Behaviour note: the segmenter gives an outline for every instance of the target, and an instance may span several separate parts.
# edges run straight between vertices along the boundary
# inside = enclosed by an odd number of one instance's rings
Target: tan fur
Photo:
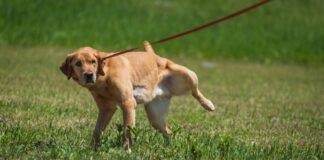
[[[198,88],[198,79],[195,73],[187,68],[177,64],[165,58],[156,55],[153,49],[149,43],[145,40],[144,44],[145,52],[131,52],[102,61],[101,57],[109,55],[89,47],[81,48],[69,55],[60,68],[67,77],[71,77],[78,83],[89,90],[96,101],[99,111],[97,122],[93,135],[94,145],[96,148],[99,144],[100,135],[109,122],[116,110],[116,106],[119,105],[123,111],[124,129],[124,148],[130,152],[131,135],[129,127],[135,127],[135,107],[139,104],[144,104],[149,119],[153,127],[157,129],[166,136],[172,134],[164,119],[167,114],[171,96],[181,95],[190,92],[206,110],[211,111],[215,109],[211,101],[204,97]],[[93,73],[93,83],[86,83],[85,73]],[[83,65],[77,66],[78,61]]]

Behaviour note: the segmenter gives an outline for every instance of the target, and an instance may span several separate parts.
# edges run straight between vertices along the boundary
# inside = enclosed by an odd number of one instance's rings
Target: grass
[[[0,45],[9,46],[43,46],[67,48],[76,48],[86,45],[105,50],[114,51],[122,50],[139,45],[145,40],[155,41],[159,39],[211,21],[238,10],[257,2],[256,0],[241,1],[235,0],[200,1],[190,0],[183,1],[179,0],[147,0],[139,2],[135,0],[122,1],[118,0],[99,0],[95,1],[81,0],[58,0],[54,1],[48,0],[12,0],[8,1],[0,1]],[[189,55],[193,57],[198,57],[255,61],[260,62],[289,62],[307,64],[323,64],[324,58],[322,40],[324,39],[323,24],[324,5],[322,5],[322,0],[307,0],[283,1],[275,0],[268,4],[242,16],[213,27],[165,44],[156,49],[168,55]]]
[[[67,81],[57,68],[69,51],[58,48],[40,47],[1,47],[0,57],[0,159],[58,159],[182,159],[319,159],[324,159],[323,127],[324,101],[324,67],[320,65],[271,64],[242,62],[238,62],[173,57],[176,62],[186,65],[198,73],[200,80],[200,87],[207,97],[214,101],[218,106],[215,112],[207,112],[194,101],[190,96],[179,97],[173,99],[168,121],[175,133],[171,138],[169,144],[149,125],[142,106],[138,106],[136,131],[137,139],[134,144],[132,154],[127,154],[122,150],[119,125],[123,122],[120,110],[114,117],[112,122],[102,136],[102,145],[97,152],[89,147],[92,130],[94,126],[97,114],[96,105],[87,91],[71,81]]]

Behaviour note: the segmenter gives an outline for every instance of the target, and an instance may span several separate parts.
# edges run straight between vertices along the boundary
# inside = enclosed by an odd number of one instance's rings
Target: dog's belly
[[[147,90],[145,86],[134,86],[133,89],[134,87],[133,92],[133,96],[138,104],[143,103],[149,99],[148,91]]]
[[[169,96],[170,94],[169,90],[161,83],[160,84],[156,86],[152,93],[150,94],[145,86],[134,86],[133,93],[133,95],[135,99],[138,104],[146,103],[152,101],[154,98],[159,97]]]

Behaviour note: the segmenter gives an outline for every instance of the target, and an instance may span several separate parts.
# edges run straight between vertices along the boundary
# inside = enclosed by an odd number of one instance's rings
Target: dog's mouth
[[[88,80],[86,80],[81,84],[85,87],[90,87],[94,85],[95,85],[95,81],[93,80],[86,81]]]
[[[89,73],[84,73],[83,75],[84,81],[84,85],[91,85],[95,84],[96,77],[94,73],[88,72]]]
[[[94,80],[92,79],[86,79],[85,82],[87,84],[94,84]]]

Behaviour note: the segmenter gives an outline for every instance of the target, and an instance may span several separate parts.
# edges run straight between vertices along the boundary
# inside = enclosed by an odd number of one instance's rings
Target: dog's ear
[[[68,80],[71,78],[73,70],[71,64],[73,55],[71,54],[69,54],[64,62],[61,64],[60,69],[62,72],[63,73],[67,76]]]
[[[99,52],[97,52],[96,55],[95,55],[98,61],[98,65],[97,72],[98,74],[104,76],[105,74],[103,70],[104,65],[104,61],[102,57],[101,57]]]

